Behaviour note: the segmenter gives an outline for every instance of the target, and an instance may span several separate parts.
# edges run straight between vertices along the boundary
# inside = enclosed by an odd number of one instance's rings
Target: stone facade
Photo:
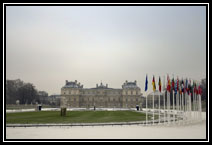
[[[83,88],[83,85],[81,85],[76,80],[73,82],[68,82],[67,80],[65,86],[62,87],[61,92],[61,107],[76,108],[93,108],[94,106],[98,108],[135,108],[138,104],[140,107],[141,103],[141,97],[142,95],[136,81],[132,82],[130,82],[126,81],[122,86],[122,88],[118,89],[113,88],[109,88],[107,84],[105,85],[102,84],[98,85],[97,83],[95,88]]]

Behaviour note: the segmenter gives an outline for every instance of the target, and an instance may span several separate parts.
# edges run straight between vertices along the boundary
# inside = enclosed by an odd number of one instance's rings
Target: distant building
[[[99,86],[97,83],[95,88],[83,88],[83,84],[81,86],[79,82],[78,84],[76,79],[74,82],[68,82],[66,79],[66,84],[61,89],[61,107],[79,107],[86,108],[95,107],[93,106],[100,108],[114,108],[112,107],[121,108],[133,108],[137,106],[135,105],[141,105],[141,97],[142,95],[136,81],[132,82],[130,82],[126,81],[122,86],[122,88],[118,89],[108,87],[108,84],[104,85],[101,83]]]
[[[50,95],[49,97],[48,95],[48,100],[49,104],[57,106],[60,106],[60,102],[61,96],[59,95]]]

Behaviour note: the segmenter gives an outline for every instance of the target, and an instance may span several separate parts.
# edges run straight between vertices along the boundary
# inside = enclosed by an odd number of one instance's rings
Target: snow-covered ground
[[[139,125],[121,126],[93,126],[95,127],[90,126],[82,127],[78,126],[72,127],[32,127],[24,128],[20,127],[12,128],[6,128],[6,138],[9,139],[206,139],[206,126],[205,121],[197,124],[189,125],[174,125],[166,126],[162,125],[146,126]]]
[[[82,126],[62,127],[24,127],[6,127],[6,138],[9,139],[206,139],[206,113],[202,111],[202,122],[197,123],[193,121],[198,117],[198,112],[193,112],[189,115],[190,114],[186,112],[186,116],[190,116],[190,120],[186,123],[181,122],[180,124],[177,123],[168,125],[160,124],[150,125],[144,126],[146,125],[135,125],[113,126],[86,126],[80,127]],[[44,108],[43,111],[52,110],[56,110],[59,108]],[[109,108],[110,111],[115,110],[114,108]],[[24,111],[32,111],[30,110],[21,110]],[[74,108],[69,110],[75,110]],[[101,110],[106,110],[105,108]]]
[[[9,139],[206,139],[206,124],[205,117],[206,113],[202,113],[202,122],[197,123],[197,122],[184,123],[178,124],[179,123],[167,125],[162,124],[158,125],[135,125],[113,126],[86,126],[80,127],[82,126],[64,127],[25,127],[27,128],[21,127],[6,127],[6,138]]]
[[[32,112],[36,110],[34,109],[9,109],[11,110],[6,110],[6,113],[23,112]],[[136,110],[136,108],[132,108],[128,109],[124,108],[96,108],[96,110],[105,110],[109,111],[124,110],[122,111],[127,110]],[[81,109],[81,111],[86,110],[95,110],[92,108],[89,109],[85,108],[67,108],[67,111],[78,111],[76,110],[80,111]],[[45,111],[60,111],[60,108],[43,108],[40,110]]]

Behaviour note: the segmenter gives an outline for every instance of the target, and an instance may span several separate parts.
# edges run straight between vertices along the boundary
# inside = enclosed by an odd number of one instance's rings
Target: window
[[[123,95],[126,95],[126,93],[127,92],[123,91]]]
[[[130,91],[128,91],[128,95],[130,95]]]

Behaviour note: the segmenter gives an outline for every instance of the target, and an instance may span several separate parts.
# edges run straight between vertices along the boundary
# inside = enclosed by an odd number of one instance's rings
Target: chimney
[[[67,79],[66,82],[66,86],[68,82],[68,81]]]
[[[137,83],[136,79],[135,81],[135,85]]]
[[[96,84],[96,88],[98,88],[98,84]]]
[[[75,83],[77,83],[77,80],[75,80]]]
[[[127,79],[126,82],[127,83],[128,83]]]
[[[108,88],[108,84],[106,84],[106,88]]]

